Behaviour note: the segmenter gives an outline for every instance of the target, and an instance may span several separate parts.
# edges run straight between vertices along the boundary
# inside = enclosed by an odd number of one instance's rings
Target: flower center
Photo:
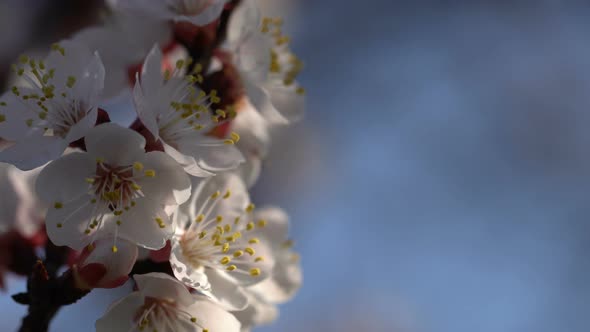
[[[92,185],[91,190],[99,200],[107,205],[109,209],[116,211],[123,208],[127,209],[134,204],[133,199],[142,195],[141,188],[136,181],[137,179],[134,175],[133,166],[113,166],[98,160],[96,168],[95,176],[87,181]]]
[[[134,321],[137,325],[138,331],[144,331],[148,328],[156,331],[160,330],[165,331],[177,331],[180,323],[190,321],[205,331],[206,329],[202,327],[195,317],[186,311],[181,309],[175,301],[150,297],[146,297],[144,303],[137,311],[134,317]]]

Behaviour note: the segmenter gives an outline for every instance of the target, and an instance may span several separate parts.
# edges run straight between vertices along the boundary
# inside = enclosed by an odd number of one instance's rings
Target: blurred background
[[[274,204],[284,207],[292,215],[292,233],[302,257],[306,283],[296,298],[283,307],[278,322],[258,331],[483,332],[587,332],[590,328],[590,220],[590,37],[590,5],[582,1],[416,1],[266,0],[274,5],[287,6],[293,48],[307,64],[301,79],[309,97],[306,121],[279,133],[254,195],[257,205]],[[1,0],[0,5],[0,75],[21,51],[57,40],[91,20],[96,0]],[[76,305],[61,310],[51,331],[92,331],[95,320],[120,293],[99,290]],[[0,331],[15,330],[25,309],[11,302],[9,295],[25,288],[22,279],[10,278],[7,291],[1,298]]]

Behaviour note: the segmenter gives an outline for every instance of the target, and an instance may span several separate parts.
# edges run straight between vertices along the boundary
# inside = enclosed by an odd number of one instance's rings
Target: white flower
[[[87,153],[72,153],[64,156],[47,165],[40,174],[37,183],[37,192],[42,199],[50,204],[46,219],[47,233],[55,245],[65,245],[78,250],[105,234],[112,234],[114,238],[113,251],[117,251],[116,242],[118,236],[145,248],[154,249],[162,248],[173,232],[166,209],[182,203],[189,198],[191,185],[189,178],[175,161],[164,153],[158,151],[144,153],[145,139],[136,132],[111,123],[98,126],[89,131],[85,137]]]
[[[130,72],[134,66],[139,67],[154,44],[165,44],[171,39],[172,33],[170,26],[164,22],[156,21],[152,19],[119,13],[112,16],[102,25],[90,27],[79,31],[72,39],[86,45],[92,50],[100,53],[106,72],[103,99],[107,99],[119,95],[131,86],[130,79],[136,78]]]
[[[240,324],[234,316],[204,298],[191,295],[184,285],[177,280],[165,274],[159,273],[151,273],[143,275],[135,275],[134,278],[137,284],[138,290],[115,303],[108,309],[104,316],[96,322],[96,332],[122,332],[145,331],[172,332],[240,332]]]
[[[165,151],[184,167],[186,172],[195,176],[209,176],[215,173],[236,168],[243,161],[243,157],[234,144],[240,138],[234,134],[231,139],[218,139],[207,135],[210,129],[218,123],[220,118],[226,115],[225,111],[217,110],[216,115],[210,114],[210,108],[220,101],[213,91],[208,97],[203,91],[199,91],[194,87],[194,83],[202,78],[198,72],[193,75],[185,76],[181,72],[184,68],[186,63],[180,60],[174,73],[165,79],[161,69],[162,55],[158,47],[154,46],[144,63],[141,79],[137,80],[134,92],[134,99],[138,116],[142,122],[155,138],[161,140]]]
[[[300,287],[302,282],[302,274],[298,255],[291,250],[292,242],[287,238],[288,230],[288,217],[284,211],[277,208],[268,207],[257,209],[254,214],[254,218],[267,221],[266,227],[260,231],[260,238],[270,244],[275,258],[275,264],[271,276],[260,283],[248,287],[244,290],[248,297],[248,306],[243,310],[234,313],[242,325],[242,331],[248,331],[254,327],[270,323],[275,320],[278,314],[277,304],[283,303],[291,299]]]
[[[219,17],[224,7],[228,0],[152,0],[148,1],[142,0],[117,0],[111,2],[115,3],[115,8],[125,11],[133,12],[156,18],[162,20],[172,20],[176,22],[188,22],[200,26],[210,23]]]
[[[103,65],[97,53],[93,53],[84,45],[68,40],[52,46],[53,50],[46,59],[40,61],[23,56],[13,68],[26,84],[21,87],[13,86],[12,91],[0,96],[0,137],[15,143],[0,152],[0,160],[26,170],[40,166],[60,156],[70,143],[84,136],[85,132],[95,124],[97,116],[97,106],[103,86],[105,73]]]
[[[247,98],[243,98],[236,106],[237,111],[237,115],[231,122],[231,129],[240,136],[240,140],[236,145],[245,158],[245,162],[235,171],[241,175],[248,187],[253,186],[258,179],[262,168],[262,161],[266,156],[270,148],[271,142],[271,135],[270,131],[272,127],[252,105]]]
[[[220,175],[203,181],[195,187],[191,200],[181,207],[175,216],[176,231],[172,241],[172,248],[170,260],[175,276],[186,284],[211,297],[231,310],[238,310],[245,307],[247,300],[240,287],[262,282],[269,274],[274,264],[274,260],[269,247],[257,236],[266,224],[266,220],[253,220],[252,215],[254,207],[250,202],[245,186],[239,176],[230,173]]]
[[[117,244],[117,251],[113,253],[112,246],[112,239],[108,238],[104,238],[98,240],[84,248],[80,255],[76,260],[73,269],[78,288],[82,289],[101,288],[114,288],[123,285],[128,279],[128,275],[131,271],[138,255],[138,249],[136,245],[124,240],[119,240]]]
[[[0,163],[0,233],[16,230],[21,235],[28,238],[33,236],[38,233],[41,228],[46,208],[39,200],[34,189],[34,184],[38,175],[42,169],[41,167],[28,171],[22,171],[10,164]]]
[[[248,97],[252,103],[268,122],[275,124],[285,124],[300,120],[303,115],[305,100],[305,90],[297,83],[296,79],[303,67],[303,63],[291,52],[288,45],[290,39],[282,33],[283,20],[279,18],[260,18],[260,14],[254,0],[244,0],[240,6],[235,10],[229,23],[227,46],[233,57],[233,61],[240,73]]]

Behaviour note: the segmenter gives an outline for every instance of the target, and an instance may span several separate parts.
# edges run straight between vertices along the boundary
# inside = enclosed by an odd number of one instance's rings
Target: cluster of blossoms
[[[65,274],[75,289],[114,288],[133,281],[137,290],[112,305],[96,323],[96,331],[247,331],[276,319],[277,305],[289,300],[300,287],[302,276],[297,256],[288,237],[288,216],[278,207],[255,208],[247,191],[257,180],[270,145],[272,128],[289,124],[302,118],[305,91],[296,81],[303,64],[290,50],[288,37],[282,31],[282,19],[264,17],[254,0],[111,0],[109,15],[102,25],[88,28],[54,45],[43,60],[22,55],[14,65],[15,85],[0,97],[0,236],[6,248],[0,257],[0,271],[26,272],[31,260],[17,265],[22,248],[28,248],[34,264],[39,247],[46,246],[45,264],[55,264],[55,247],[62,247],[63,264],[70,264]],[[115,113],[103,105],[127,98],[132,102],[137,117],[129,126],[109,120]],[[17,297],[21,303],[38,303]]]

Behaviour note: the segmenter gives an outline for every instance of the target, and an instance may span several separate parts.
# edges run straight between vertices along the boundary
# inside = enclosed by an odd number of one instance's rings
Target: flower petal
[[[82,266],[94,263],[100,263],[106,267],[107,273],[103,277],[94,287],[103,288],[112,288],[120,286],[112,282],[119,280],[123,277],[127,276],[131,270],[137,258],[138,252],[137,246],[130,242],[123,240],[117,242],[117,251],[113,252],[112,248],[113,242],[112,238],[106,237],[94,242],[93,248],[85,259],[77,265]]]
[[[142,178],[139,182],[145,195],[156,202],[166,205],[177,204],[181,204],[189,199],[191,191],[191,181],[182,168],[175,160],[163,152],[155,151],[146,154],[143,162],[145,167],[155,171],[155,176]]]
[[[199,325],[204,329],[211,331],[236,332],[239,332],[241,326],[238,320],[231,314],[224,310],[220,306],[203,299],[198,299],[196,302],[188,307],[187,311],[195,316]]]
[[[111,305],[105,314],[101,318],[96,321],[96,332],[125,332],[132,331],[135,324],[134,319],[137,312],[144,303],[144,296],[138,292],[134,292]]]
[[[59,208],[53,207],[48,210],[46,218],[46,227],[48,236],[53,243],[58,246],[68,246],[76,250],[80,250],[91,242],[92,237],[84,232],[89,226],[90,222],[95,215],[95,211],[96,204],[90,204],[91,195],[83,195],[69,202],[64,202]]]
[[[12,164],[22,170],[31,170],[45,164],[49,161],[56,159],[63,153],[67,146],[68,142],[58,137],[52,136],[44,136],[39,133],[34,134],[1,151],[0,152],[0,162],[4,162]]]
[[[203,169],[215,173],[235,169],[245,160],[241,152],[233,145],[204,146],[198,141],[181,140],[178,144],[178,150],[188,155],[195,157],[197,161],[197,165]]]
[[[245,309],[248,303],[248,299],[243,289],[224,273],[213,269],[206,269],[206,274],[212,290],[203,292],[205,295],[209,296],[224,309],[232,311]]]
[[[87,151],[94,156],[100,158],[104,158],[104,161],[111,165],[124,166],[132,165],[136,161],[143,159],[145,144],[145,139],[135,131],[125,128],[113,123],[106,123],[95,127],[85,136],[85,140]]]
[[[175,241],[174,241],[170,257],[170,263],[175,277],[186,285],[201,291],[208,290],[210,287],[207,276],[204,272],[203,267],[197,268],[194,267],[189,263],[184,260],[181,246]]]
[[[117,227],[118,236],[123,238],[145,248],[155,250],[163,248],[174,232],[168,216],[163,209],[163,206],[147,198],[142,198],[135,201],[136,205],[119,216],[111,216],[109,221],[112,227]],[[120,225],[118,225],[117,221],[120,221]]]
[[[41,172],[38,177],[36,184],[36,191],[40,198],[48,204],[52,205],[57,202],[64,203],[80,196],[88,192],[90,186],[85,180],[94,175],[96,170],[96,163],[89,154],[76,152],[64,156],[48,164]]]
[[[259,86],[255,83],[249,79],[245,79],[244,82],[245,89],[250,101],[258,111],[263,116],[265,120],[272,124],[288,124],[289,122],[275,107],[272,103],[271,98],[267,90]]]
[[[195,299],[181,282],[166,274],[162,273],[147,273],[149,274],[138,275],[134,275],[134,278],[137,284],[139,290],[144,296],[158,298],[156,299],[172,300],[183,306],[188,306],[194,303]]]

